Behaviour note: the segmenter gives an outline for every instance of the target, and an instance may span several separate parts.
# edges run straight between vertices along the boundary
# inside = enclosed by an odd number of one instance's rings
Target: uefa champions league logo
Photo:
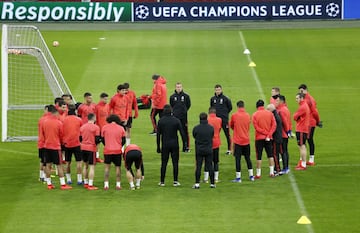
[[[138,18],[143,20],[147,18],[149,15],[150,11],[148,7],[143,5],[138,5],[140,6],[137,6],[135,10],[135,14]]]
[[[329,3],[326,7],[326,11],[327,15],[331,17],[335,17],[339,15],[340,12],[340,8],[338,4],[334,3]]]

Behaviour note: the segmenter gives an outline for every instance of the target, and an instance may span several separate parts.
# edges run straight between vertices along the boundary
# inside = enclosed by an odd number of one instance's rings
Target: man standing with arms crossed
[[[229,115],[232,109],[232,104],[230,98],[224,95],[222,90],[222,86],[216,83],[215,88],[215,94],[210,100],[210,107],[215,107],[216,109],[216,115],[222,119],[222,128],[227,140],[227,150],[226,155],[230,155],[231,153],[231,142],[228,123]]]
[[[170,104],[173,110],[173,115],[180,120],[182,126],[185,132],[186,138],[187,146],[186,148],[184,143],[183,145],[183,152],[190,152],[189,146],[190,146],[189,134],[188,129],[188,115],[187,113],[191,106],[191,103],[190,96],[186,93],[183,90],[182,84],[179,81],[175,86],[175,91],[173,95],[171,95],[170,100]]]
[[[250,157],[250,139],[249,135],[251,119],[249,113],[247,113],[244,107],[245,106],[244,101],[241,100],[237,102],[237,107],[238,109],[236,113],[232,114],[230,121],[230,127],[233,131],[233,139],[232,141],[234,145],[234,152],[236,171],[236,178],[231,182],[241,183],[241,155],[244,155],[245,160],[247,165],[249,176],[250,181],[254,181],[253,170],[252,163]]]
[[[298,93],[296,96],[296,101],[299,105],[298,109],[294,114],[293,118],[296,122],[296,133],[297,143],[299,147],[299,150],[301,159],[301,163],[297,165],[295,169],[298,170],[305,170],[306,168],[306,158],[307,156],[306,141],[308,137],[310,122],[310,109],[304,98],[305,98],[305,94],[303,93]]]

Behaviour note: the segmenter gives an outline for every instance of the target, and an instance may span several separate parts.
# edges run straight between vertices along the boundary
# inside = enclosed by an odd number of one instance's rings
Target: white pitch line
[[[35,152],[33,153],[22,151],[15,150],[5,149],[0,149],[0,151],[10,153],[16,154],[29,155],[37,155],[38,153],[37,151],[33,151]]]
[[[306,210],[306,208],[300,192],[294,175],[291,173],[289,173],[288,176],[298,205],[302,216],[309,216]],[[250,67],[251,71],[252,71],[252,75],[256,84],[261,97],[265,102],[265,96],[259,79],[255,69],[254,67]],[[242,31],[239,31],[239,34],[242,45],[244,50],[248,49],[246,45],[245,39],[243,35]],[[307,224],[307,229],[309,233],[314,233],[313,229],[312,224]],[[248,62],[252,62],[250,55],[251,54],[246,54]]]
[[[265,101],[265,97],[264,92],[262,88],[261,84],[255,69],[254,67],[250,67],[251,72],[255,82],[256,82],[257,87],[260,95],[263,100]],[[248,49],[242,32],[243,31],[239,31],[239,35],[241,40],[242,45],[244,49]],[[249,63],[253,61],[252,60],[250,54],[247,54],[246,56]]]

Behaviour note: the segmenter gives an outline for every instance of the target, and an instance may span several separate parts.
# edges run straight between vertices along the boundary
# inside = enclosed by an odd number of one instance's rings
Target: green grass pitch
[[[360,156],[358,145],[359,126],[358,122],[360,89],[359,68],[360,33],[359,28],[321,27],[321,22],[319,28],[275,29],[242,28],[240,23],[224,27],[219,23],[213,25],[201,24],[196,28],[178,27],[174,24],[157,24],[157,29],[147,30],[147,25],[136,24],[133,29],[127,25],[114,30],[94,25],[88,26],[89,30],[75,30],[70,26],[62,25],[57,31],[57,23],[40,30],[76,99],[81,102],[83,93],[88,91],[92,93],[96,102],[100,93],[104,91],[113,95],[119,83],[128,82],[138,95],[151,93],[152,84],[151,75],[157,72],[167,78],[168,96],[172,93],[176,82],[183,82],[184,90],[191,95],[192,106],[189,112],[190,131],[198,122],[198,114],[208,109],[214,86],[217,82],[223,86],[224,93],[232,99],[234,109],[237,101],[241,99],[245,101],[247,111],[252,114],[255,110],[255,102],[263,95],[269,100],[271,87],[279,85],[293,113],[296,109],[295,95],[299,84],[306,83],[317,102],[324,128],[316,130],[316,165],[303,172],[295,171],[294,167],[299,157],[295,139],[289,142],[291,174],[271,179],[267,177],[268,170],[266,157],[263,162],[263,176],[261,180],[251,183],[247,178],[247,169],[242,159],[243,183],[235,185],[229,181],[236,175],[233,156],[225,156],[226,142],[222,133],[220,165],[220,182],[215,190],[202,183],[200,190],[191,190],[194,179],[194,153],[187,154],[181,153],[179,179],[181,187],[172,187],[172,166],[169,162],[165,188],[158,187],[160,168],[160,157],[156,152],[155,137],[148,135],[151,127],[148,110],[141,110],[139,118],[134,121],[131,140],[143,148],[145,168],[145,178],[141,190],[130,192],[123,171],[122,178],[123,191],[115,191],[114,170],[111,170],[110,191],[88,191],[76,186],[70,191],[53,190],[49,192],[44,185],[38,182],[38,163],[36,142],[0,143],[0,232],[149,232],[154,233],[167,232],[267,232],[320,233],[357,232],[359,228]],[[257,65],[255,70],[261,84],[262,93],[255,81],[240,38],[240,30],[244,37],[252,59]],[[95,186],[103,187],[103,164],[98,164],[96,168]],[[312,221],[310,225],[297,224],[298,219],[305,214]],[[255,166],[254,133],[251,129],[252,162]],[[60,47],[51,47],[54,40],[60,41]],[[54,178],[55,184],[59,185],[58,178]]]

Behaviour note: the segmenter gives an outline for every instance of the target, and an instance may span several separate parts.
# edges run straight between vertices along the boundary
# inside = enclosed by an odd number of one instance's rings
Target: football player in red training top
[[[299,105],[298,109],[294,114],[293,118],[296,122],[296,133],[297,143],[299,147],[299,150],[301,159],[301,163],[297,165],[295,169],[298,170],[305,170],[306,168],[306,158],[307,156],[306,141],[308,137],[310,127],[310,109],[304,98],[306,96],[302,93],[298,93],[296,96],[296,101]]]
[[[45,158],[46,164],[46,174],[48,189],[53,189],[55,188],[52,183],[50,178],[51,168],[53,163],[57,165],[59,178],[60,178],[61,189],[65,190],[67,189],[71,189],[72,187],[65,184],[65,181],[63,169],[61,161],[62,161],[61,154],[61,146],[63,134],[63,124],[58,118],[58,112],[53,104],[48,106],[48,111],[51,115],[48,116],[46,120],[45,119],[41,126],[42,133],[44,137]]]
[[[111,163],[114,163],[116,172],[116,190],[121,190],[121,156],[123,152],[122,148],[125,142],[125,130],[118,116],[112,113],[107,119],[108,124],[103,127],[101,133],[104,146],[105,171],[104,180],[104,190],[109,190],[109,175]]]
[[[232,115],[230,119],[230,127],[233,131],[233,137],[232,141],[234,145],[234,152],[236,172],[236,178],[231,182],[240,183],[241,181],[241,155],[243,155],[247,164],[248,172],[250,181],[254,181],[253,170],[252,163],[250,157],[250,138],[249,136],[251,119],[250,114],[246,112],[245,107],[244,101],[241,100],[237,102],[237,112]]]
[[[98,188],[93,185],[95,173],[96,157],[97,145],[101,140],[100,131],[100,127],[95,124],[96,118],[95,113],[90,113],[88,116],[88,122],[82,125],[80,129],[80,136],[82,155],[82,159],[84,163],[83,173],[84,181],[84,187],[90,190],[97,190]]]
[[[213,159],[214,175],[214,179],[215,183],[218,183],[219,181],[219,148],[221,144],[220,136],[220,132],[222,127],[222,120],[221,118],[216,116],[216,108],[214,107],[210,107],[208,113],[209,113],[208,118],[208,124],[212,126],[214,129],[213,142],[212,140]],[[208,183],[209,173],[208,169],[205,165],[204,180],[207,184]]]

